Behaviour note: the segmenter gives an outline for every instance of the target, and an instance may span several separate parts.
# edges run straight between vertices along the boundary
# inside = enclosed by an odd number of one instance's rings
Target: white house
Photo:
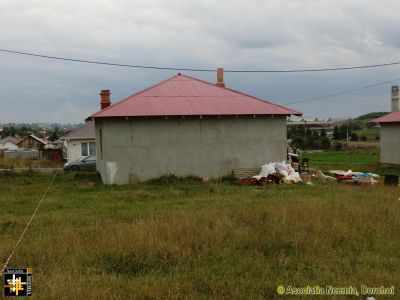
[[[64,140],[65,145],[67,149],[67,161],[70,162],[75,161],[87,156],[96,154],[96,152],[94,122],[88,122],[83,126],[68,133],[59,139]]]
[[[380,124],[380,159],[381,163],[394,164],[400,165],[400,122],[399,99],[399,91],[398,86],[392,86],[392,112],[386,115],[371,121],[371,122],[375,122]]]

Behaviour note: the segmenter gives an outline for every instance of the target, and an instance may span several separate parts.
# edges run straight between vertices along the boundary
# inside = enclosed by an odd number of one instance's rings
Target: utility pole
[[[349,141],[349,133],[350,129],[351,119],[349,118],[348,126],[347,127],[346,142],[347,144]]]
[[[304,136],[306,140],[307,134],[307,122],[308,121],[304,120],[304,125],[305,123],[304,128]]]

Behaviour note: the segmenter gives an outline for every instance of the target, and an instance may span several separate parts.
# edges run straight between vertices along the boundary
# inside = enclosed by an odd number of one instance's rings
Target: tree
[[[333,137],[335,140],[339,140],[341,138],[341,134],[339,130],[338,126],[335,126],[334,128]]]
[[[305,129],[304,125],[299,125],[297,129],[297,134],[303,136],[304,136],[305,133]]]
[[[358,123],[352,122],[349,127],[351,131],[352,130],[353,131],[362,129],[362,126]]]
[[[347,134],[348,128],[347,124],[342,124],[339,129],[340,133],[340,137],[341,139],[345,139],[347,138]]]
[[[320,147],[319,137],[311,134],[309,135],[307,135],[305,142],[305,148],[312,149],[319,149]]]
[[[351,135],[351,141],[358,141],[358,136],[354,131]]]
[[[58,131],[59,131],[58,127],[55,127],[55,128],[51,135],[49,139],[54,142],[55,140],[59,139]]]
[[[10,136],[15,137],[16,133],[16,129],[12,126],[10,127],[9,128],[9,134]]]
[[[301,136],[294,136],[292,140],[292,144],[297,148],[303,149],[304,147],[304,138]]]
[[[324,136],[322,136],[320,140],[321,148],[324,149],[329,149],[331,144],[330,139],[328,137]]]

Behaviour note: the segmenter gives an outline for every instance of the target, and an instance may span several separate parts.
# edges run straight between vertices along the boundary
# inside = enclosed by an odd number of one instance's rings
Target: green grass
[[[303,154],[303,157],[308,157],[313,167],[323,167],[326,165],[336,165],[349,166],[347,165],[354,166],[363,166],[378,163],[379,161],[379,154],[361,153],[335,152],[307,152]]]
[[[203,183],[196,180],[166,180],[122,186],[103,186],[95,177],[61,173],[56,179],[54,185],[10,263],[10,267],[33,267],[33,293],[36,299],[117,299],[126,298],[149,299],[285,299],[277,295],[276,288],[279,284],[298,286],[314,285],[357,286],[364,284],[373,286],[395,285],[399,293],[400,270],[400,213],[399,188],[381,186],[372,188],[333,183],[316,183],[315,187],[302,184],[258,187],[246,187],[217,182]],[[0,174],[0,262],[4,262],[51,179],[51,175],[33,173],[29,174]]]
[[[349,170],[363,172],[373,172],[381,175],[394,174],[400,176],[400,167],[393,165],[383,165],[379,163],[379,153],[362,153],[340,152],[305,152],[302,156],[310,159],[309,163],[311,168],[318,169],[323,171],[332,170],[342,170],[346,171]]]
[[[377,128],[368,128],[370,129],[365,128],[364,129],[356,130],[355,132],[361,139],[361,136],[365,136],[369,139],[367,140],[376,140],[376,137],[378,133]]]

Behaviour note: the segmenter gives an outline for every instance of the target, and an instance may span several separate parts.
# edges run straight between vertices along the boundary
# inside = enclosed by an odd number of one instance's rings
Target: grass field
[[[36,299],[184,299],[286,299],[275,292],[278,285],[304,286],[309,285],[359,286],[363,284],[373,286],[394,285],[399,298],[400,266],[400,189],[396,187],[362,187],[333,183],[317,183],[314,187],[303,184],[256,187],[245,187],[219,182],[204,183],[194,180],[167,180],[121,186],[103,186],[96,177],[61,173],[56,179],[54,185],[10,263],[10,267],[33,267],[33,294]],[[0,174],[0,262],[4,262],[51,179],[51,175],[33,174]],[[378,299],[395,299],[396,297],[381,297]]]

